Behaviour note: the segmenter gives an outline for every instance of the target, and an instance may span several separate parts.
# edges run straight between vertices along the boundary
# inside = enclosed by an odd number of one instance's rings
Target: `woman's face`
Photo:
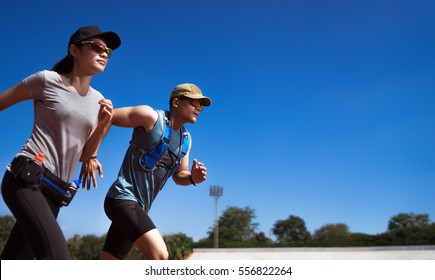
[[[79,49],[79,54],[80,55],[76,56],[77,62],[77,67],[82,71],[86,72],[90,74],[102,73],[107,65],[108,59],[111,53],[111,49],[107,48],[106,43],[102,40],[97,38],[93,38],[88,40],[84,41]]]

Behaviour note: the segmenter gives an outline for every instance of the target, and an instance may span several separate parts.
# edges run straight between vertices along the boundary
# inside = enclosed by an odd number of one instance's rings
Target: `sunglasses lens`
[[[99,54],[101,54],[105,51],[109,59],[110,55],[111,57],[112,50],[109,48],[105,47],[102,45],[98,43],[94,42],[90,42],[89,44],[91,48],[91,50]]]
[[[110,56],[111,58],[112,49],[108,48],[105,48],[106,53],[109,59]]]
[[[99,54],[101,54],[104,50],[102,46],[97,44],[91,44],[91,46],[92,50]]]
[[[203,107],[200,102],[200,101],[193,99],[192,102],[191,102],[194,107],[199,108],[202,112]]]

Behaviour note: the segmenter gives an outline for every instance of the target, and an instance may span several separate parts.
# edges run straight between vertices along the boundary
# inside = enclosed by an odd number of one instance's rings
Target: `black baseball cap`
[[[121,39],[117,34],[111,31],[102,32],[99,27],[95,26],[86,26],[79,28],[71,35],[68,46],[72,44],[77,44],[81,42],[89,39],[98,37],[104,40],[109,48],[113,50],[119,47],[121,43]]]

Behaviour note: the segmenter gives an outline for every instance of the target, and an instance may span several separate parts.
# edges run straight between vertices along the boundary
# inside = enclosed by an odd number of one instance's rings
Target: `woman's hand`
[[[79,177],[82,182],[82,188],[87,188],[87,190],[90,190],[91,186],[91,179],[95,189],[97,187],[96,171],[98,170],[99,176],[101,178],[103,177],[103,173],[102,166],[96,158],[92,158],[82,163],[82,165]]]

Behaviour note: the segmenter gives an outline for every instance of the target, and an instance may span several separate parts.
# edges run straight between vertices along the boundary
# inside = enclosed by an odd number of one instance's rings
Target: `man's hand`
[[[194,158],[191,170],[191,178],[195,184],[201,183],[205,181],[207,175],[206,168],[203,163],[199,162],[195,159]]]
[[[112,101],[108,99],[103,99],[99,101],[100,106],[100,110],[98,116],[98,125],[100,125],[103,127],[110,127],[114,112],[113,109]]]

